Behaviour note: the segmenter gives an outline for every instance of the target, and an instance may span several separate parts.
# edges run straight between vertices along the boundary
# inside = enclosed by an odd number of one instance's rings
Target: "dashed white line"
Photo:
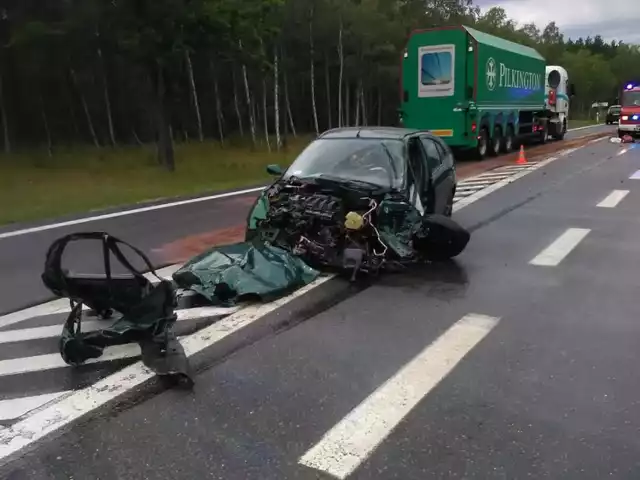
[[[599,203],[598,202],[597,207],[606,208],[614,208],[629,194],[629,190],[614,190]]]
[[[640,170],[639,170],[635,172],[628,178],[633,179],[640,179]]]
[[[457,322],[382,385],[323,436],[321,440],[303,455],[299,460],[300,464],[325,472],[339,479],[344,479],[358,467],[422,399],[446,377],[467,354],[488,334],[494,329],[499,322],[498,318],[470,313]]]
[[[629,150],[628,148],[624,148],[622,149],[615,155],[620,156],[621,156],[627,153]]]
[[[589,233],[591,229],[577,228],[569,228],[530,262],[531,265],[542,266],[557,266]]]

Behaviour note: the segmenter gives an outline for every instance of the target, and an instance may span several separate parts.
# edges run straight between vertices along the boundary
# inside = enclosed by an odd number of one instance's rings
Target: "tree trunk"
[[[340,14],[338,44],[339,68],[338,91],[338,123],[339,127],[349,124],[348,113],[348,88],[347,91],[347,109],[346,122],[343,122],[343,88],[344,66],[343,34],[343,23],[342,14]]]
[[[263,74],[262,84],[263,88],[263,110],[264,132],[268,151],[271,152],[271,146],[269,137],[268,122],[267,99],[267,91],[266,80]]]
[[[87,104],[86,99],[79,86],[75,72],[75,70],[71,67],[70,72],[73,83],[80,97],[83,109],[92,140],[95,146],[98,148],[100,147],[94,127],[91,115]]]
[[[356,127],[360,126],[361,117],[360,116],[360,83],[358,82],[356,87],[355,96],[355,125]]]
[[[216,116],[217,120],[220,143],[224,146],[225,139],[224,134],[224,116],[221,104],[218,81],[214,61],[210,59],[210,66],[213,78],[214,89],[214,93],[216,106]],[[234,85],[234,96],[235,94],[235,87]]]
[[[166,101],[166,88],[165,73],[161,65],[157,65],[155,75],[156,117],[157,145],[158,162],[170,171],[175,171],[175,164],[174,149],[172,131],[167,110]]]
[[[48,152],[49,157],[52,157],[53,151],[52,138],[45,106],[43,94],[40,94],[41,112],[42,119],[46,137]]]
[[[315,131],[317,136],[319,133],[319,128],[317,112],[315,92],[315,61],[314,57],[315,53],[314,49],[313,24],[314,11],[313,6],[310,8],[309,25],[309,35],[310,57],[310,69],[311,91],[312,111]]]
[[[204,139],[202,121],[202,120],[196,85],[194,75],[192,63],[189,52],[185,50],[185,58],[187,67],[187,71],[189,80],[190,91],[195,110],[199,141],[203,143]]]
[[[113,122],[111,102],[110,98],[107,78],[106,73],[106,69],[101,48],[98,48],[97,51],[100,62],[101,71],[102,75],[103,91],[107,120],[110,141],[112,146],[116,146],[116,142]]]
[[[243,61],[242,67],[243,79],[244,84],[246,101],[249,112],[250,127],[253,147],[255,148],[256,144],[256,130],[255,117],[252,99],[251,97],[248,79],[246,66]],[[243,41],[239,40],[239,45],[241,51],[242,49],[242,42]]]
[[[346,92],[345,97],[345,119],[344,126],[349,126],[350,124],[350,103],[351,99],[350,98],[350,86],[349,82],[346,82],[345,88]]]
[[[3,80],[2,74],[0,71],[0,111],[3,128],[4,150],[7,154],[11,153],[11,146],[9,133],[8,118],[4,101]]]
[[[239,103],[237,88],[237,82],[235,64],[232,69],[233,92],[234,98],[234,105],[239,127],[240,135],[244,137],[244,131],[242,117],[240,110]]]
[[[280,110],[279,87],[279,59],[277,46],[274,50],[274,120],[275,124],[276,144],[276,150],[279,151],[281,147],[280,124]]]
[[[382,126],[382,96],[381,89],[382,88],[378,87],[377,92],[377,122],[378,126]]]
[[[329,66],[329,59],[327,54],[325,51],[325,79],[327,102],[327,121],[328,129],[332,129],[332,117],[331,98],[331,94]]]
[[[360,94],[362,118],[362,125],[367,127],[368,123],[367,116],[366,101],[364,91],[364,87],[361,79],[360,84]]]
[[[283,71],[285,95],[285,99],[286,107],[292,133],[294,137],[297,137],[296,130],[292,114],[289,93],[288,80],[287,71],[285,68]]]

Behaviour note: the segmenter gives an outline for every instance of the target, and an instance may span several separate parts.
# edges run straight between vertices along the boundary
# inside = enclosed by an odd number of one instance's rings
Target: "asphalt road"
[[[629,179],[640,167],[640,146],[616,156],[624,147],[603,141],[576,151],[496,191],[453,215],[474,233],[468,248],[455,263],[382,278],[372,285],[353,291],[343,302],[305,315],[289,329],[262,338],[220,362],[202,357],[195,392],[165,391],[122,411],[102,413],[0,469],[1,479],[177,479],[269,480],[334,478],[422,480],[432,478],[497,479],[542,478],[560,479],[636,479],[640,476],[639,397],[640,372],[635,368],[640,338],[637,261],[640,257],[637,205],[640,200],[640,180]],[[326,295],[335,296],[337,290],[350,288],[336,280]]]
[[[78,231],[106,231],[127,241],[149,253],[155,266],[162,266],[166,261],[155,253],[157,248],[187,236],[231,228],[243,224],[254,194],[249,194],[185,205],[48,230],[0,239],[0,315],[53,298],[40,280],[46,252],[50,244],[61,236]],[[73,247],[68,258],[70,267],[79,266],[83,272],[101,272],[102,268],[99,251],[92,248]],[[602,125],[567,133],[567,139],[602,131],[612,130],[612,128]],[[0,227],[0,233],[27,228],[36,227],[45,223]],[[69,217],[45,222],[54,223],[72,220],[79,217]],[[94,212],[90,216],[99,214]]]

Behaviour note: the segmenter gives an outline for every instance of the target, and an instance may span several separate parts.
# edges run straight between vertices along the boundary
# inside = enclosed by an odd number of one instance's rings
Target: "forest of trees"
[[[593,101],[614,101],[616,86],[630,77],[640,77],[640,49],[618,42],[605,43],[601,37],[566,40],[555,24],[518,26],[498,7],[482,13],[470,0],[53,0],[6,0],[0,8],[0,143],[5,152],[32,146],[44,146],[54,155],[56,146],[89,143],[99,147],[157,142],[159,162],[167,168],[174,169],[173,141],[225,140],[241,137],[254,146],[259,142],[278,149],[292,136],[344,125],[397,124],[399,61],[408,34],[412,29],[462,23],[536,48],[549,62],[566,66],[579,92],[572,106],[574,114],[585,115]]]

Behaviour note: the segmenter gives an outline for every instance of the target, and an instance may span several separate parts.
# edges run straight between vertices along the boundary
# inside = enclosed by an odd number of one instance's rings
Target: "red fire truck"
[[[618,127],[618,134],[620,138],[626,135],[636,136],[640,135],[640,82],[630,82],[623,85],[619,98],[621,107],[620,117]]]

